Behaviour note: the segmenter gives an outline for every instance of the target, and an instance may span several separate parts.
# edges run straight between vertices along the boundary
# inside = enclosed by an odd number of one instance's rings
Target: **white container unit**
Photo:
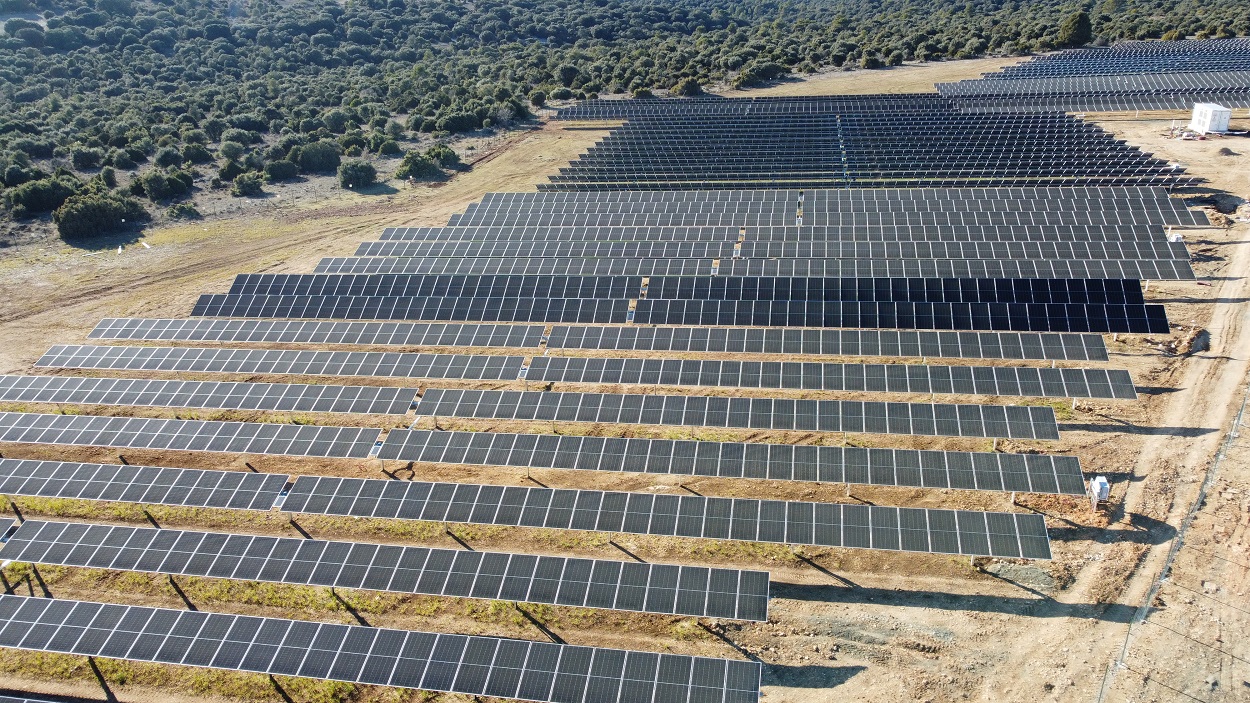
[[[1218,133],[1223,133],[1228,131],[1231,114],[1231,109],[1212,103],[1196,103],[1194,107],[1191,122],[1188,129],[1199,134]]]

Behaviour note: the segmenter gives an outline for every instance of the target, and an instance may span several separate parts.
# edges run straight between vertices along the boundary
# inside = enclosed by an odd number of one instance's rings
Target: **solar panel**
[[[14,459],[0,459],[0,495],[128,502],[150,504],[256,510],[272,509],[288,480],[286,475],[160,467]]]
[[[991,513],[861,505],[718,498],[700,496],[414,482],[299,476],[282,508],[284,512],[579,530],[857,548],[1037,559],[1051,558],[1043,516],[1036,514]]]
[[[0,596],[0,647],[281,675],[545,702],[595,703],[608,697],[629,700],[697,700],[712,703],[755,703],[759,697],[760,663],[461,635],[431,633],[248,616],[7,595]]]
[[[1058,439],[1058,427],[1052,407],[933,404],[708,396],[622,395],[618,394],[460,390],[429,388],[417,406],[417,415],[423,416],[521,420],[689,426],[944,436],[997,437],[1020,439]]]
[[[87,337],[93,339],[291,343],[409,346],[509,347],[514,348],[538,347],[544,329],[540,326],[442,324],[387,322],[383,323],[311,321],[114,318],[104,318]]]
[[[768,572],[522,554],[499,553],[307,539],[27,520],[0,550],[0,559],[32,563],[345,588],[547,604],[730,619],[767,620]]]
[[[416,388],[250,383],[44,376],[0,376],[0,401],[69,404],[152,406],[166,407],[371,414],[406,414],[416,397]]]
[[[381,433],[380,429],[370,428],[211,421],[69,415],[0,412],[0,442],[172,450],[353,458],[368,458]]]
[[[957,452],[804,445],[747,443],[567,435],[542,435],[489,432],[450,432],[412,429],[390,431],[379,453],[379,459],[448,464],[483,465],[602,471],[623,471],[662,474],[936,488],[1085,495],[1085,485],[1077,457],[1057,455]]]
[[[1137,395],[1127,370],[975,366],[939,366],[899,364],[846,364],[807,362],[725,361],[717,360],[560,357],[544,356],[534,358],[525,379],[532,381],[589,384],[609,384],[813,390],[1038,397],[1135,399]]]
[[[620,299],[453,298],[327,296],[323,297],[222,295],[202,295],[193,314],[207,316],[418,320],[423,319],[569,323],[746,326],[755,327],[798,327],[1057,332],[1166,333],[1169,329],[1163,305],[879,302],[827,302],[759,300],[638,300],[631,315],[631,301]]]
[[[1102,336],[1093,334],[1058,334],[983,332],[793,329],[765,328],[743,329],[687,327],[583,326],[555,325],[552,330],[547,345],[549,349],[577,349],[711,352],[936,358],[1008,359],[1089,361],[1107,361],[1108,357]]]
[[[1188,261],[1176,259],[1134,260],[991,260],[777,259],[630,259],[608,258],[427,258],[342,257],[322,259],[315,272],[332,274],[541,275],[611,276],[616,275],[656,276],[673,275],[762,276],[868,278],[1044,278],[1166,280],[1193,280],[1194,274]],[[212,298],[204,302],[220,305],[220,299]]]
[[[518,377],[524,356],[485,356],[376,352],[123,346],[55,345],[36,362],[36,367],[161,371],[388,377],[481,380],[510,380]]]

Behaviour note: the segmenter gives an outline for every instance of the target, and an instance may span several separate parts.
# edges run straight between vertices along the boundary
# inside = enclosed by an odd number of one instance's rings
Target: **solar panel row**
[[[1106,361],[1108,357],[1101,335],[1081,334],[934,332],[867,330],[775,329],[729,329],[721,328],[569,326],[554,325],[547,342],[548,348],[618,350],[677,351],[866,356]],[[291,343],[538,348],[543,338],[543,326],[320,321],[106,318],[88,335],[91,339],[129,340],[244,342],[286,342]]]
[[[807,390],[1077,398],[1106,398],[1135,399],[1137,395],[1128,372],[1120,370],[974,366],[940,366],[893,364],[833,364],[813,362],[772,362],[681,359],[640,359],[561,357],[535,357],[526,375],[526,380],[563,383],[727,387],[771,389],[785,388]]]
[[[978,279],[956,278],[824,278],[796,277],[636,276],[437,275],[381,274],[345,275],[308,274],[245,274],[238,277],[228,294],[233,296],[380,297],[564,298],[708,300],[854,301],[905,301],[912,302],[985,303],[1140,304],[1145,300],[1138,280],[1106,279]]]
[[[1169,328],[1163,306],[1135,304],[1040,304],[693,300],[639,300],[635,303],[622,299],[451,298],[374,296],[245,296],[208,294],[201,296],[193,312],[193,316],[220,317],[379,320],[435,320],[619,324],[778,327],[867,328],[925,330],[1063,332],[1167,333]]]
[[[296,456],[350,458],[368,458],[381,433],[379,429],[367,428],[165,419],[89,416],[0,412],[0,442],[217,452],[268,454]]]
[[[411,323],[347,323],[306,321],[104,318],[87,336],[92,339],[124,339],[135,340],[374,345],[405,346],[524,347],[538,347],[544,331],[541,326],[483,325]]]
[[[32,563],[295,584],[510,601],[734,619],[767,620],[768,572],[546,556],[190,531],[27,520],[0,550],[0,559]]]
[[[638,438],[410,430],[391,430],[378,455],[380,459],[450,464],[484,465],[603,471],[622,471],[731,478],[809,481],[970,490],[1009,491],[1085,495],[1085,487],[1077,457],[1033,454],[980,453],[779,444],[762,444]]]
[[[373,414],[406,414],[416,397],[416,388],[252,383],[42,376],[0,376],[0,401],[20,402],[147,406],[221,409]]]
[[[1108,359],[1102,335],[1068,334],[866,330],[838,330],[767,328],[743,329],[660,327],[554,326],[548,341],[548,348],[667,351],[718,352],[860,356],[1061,360],[1082,361],[1104,361]]]
[[[154,505],[159,504],[189,507],[208,507],[253,510],[270,510],[276,502],[289,479],[286,475],[160,467],[14,459],[0,459],[0,494],[54,498],[130,502]]]
[[[298,478],[282,508],[284,512],[580,530],[922,552],[1039,559],[1051,558],[1044,520],[1037,514],[989,513],[872,506],[612,492],[302,476]]]
[[[419,416],[620,424],[664,425],[939,436],[957,436],[1029,439],[1059,439],[1053,407],[1043,406],[962,405],[704,396],[457,390],[429,388],[415,410]]]
[[[1045,278],[1165,280],[1191,280],[1195,277],[1189,261],[1176,259],[1134,260],[1001,260],[979,259],[941,260],[783,259],[725,259],[515,258],[452,258],[339,257],[322,259],[315,273],[341,274],[529,275],[634,276],[666,275],[769,276],[835,278]]]
[[[39,367],[151,371],[352,376],[490,380],[516,379],[522,366],[523,357],[422,354],[410,353],[172,347],[68,345],[55,345],[35,363]]]
[[[7,595],[0,595],[0,647],[303,677],[546,702],[603,703],[621,700],[697,700],[715,703],[754,703],[758,700],[761,669],[759,663],[512,640],[189,611]]]

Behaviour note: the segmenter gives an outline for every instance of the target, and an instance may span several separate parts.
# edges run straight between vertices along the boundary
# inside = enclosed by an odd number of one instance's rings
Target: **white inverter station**
[[[1217,133],[1224,133],[1228,131],[1231,114],[1231,110],[1220,105],[1212,103],[1196,103],[1194,107],[1189,130],[1200,134]]]

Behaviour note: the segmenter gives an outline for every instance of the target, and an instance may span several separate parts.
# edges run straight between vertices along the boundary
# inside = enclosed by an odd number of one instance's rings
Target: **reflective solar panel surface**
[[[769,329],[732,329],[720,328],[569,326],[555,325],[546,346],[551,349],[580,349],[714,352],[859,356],[1107,361],[1108,357],[1103,336],[1091,334],[985,333],[932,331],[928,332],[871,330]]]
[[[87,336],[92,339],[107,339],[184,341],[249,342],[415,346],[519,347],[537,347],[542,338],[543,328],[539,326],[405,323],[324,322],[310,321],[179,319],[105,318]]]
[[[461,635],[431,633],[248,616],[7,595],[0,595],[0,647],[303,677],[546,702],[599,703],[624,697],[647,700],[704,700],[716,703],[755,703],[759,696],[761,667],[759,663]]]
[[[957,452],[849,447],[586,436],[414,430],[391,430],[378,455],[379,459],[449,464],[486,465],[605,471],[624,471],[663,474],[924,487],[1085,495],[1085,485],[1077,457],[1059,455]]]
[[[977,512],[886,507],[856,504],[811,503],[659,494],[354,479],[306,476],[298,478],[282,508],[285,512],[581,530],[859,548],[1039,559],[1050,559],[1050,548],[1043,517],[1039,514]]]
[[[768,572],[489,552],[147,528],[27,520],[0,550],[0,559],[33,563],[295,584],[549,604],[732,619],[767,620]]]
[[[975,366],[939,366],[896,364],[839,364],[812,362],[776,362],[670,359],[596,358],[542,356],[533,360],[525,379],[532,381],[591,384],[609,384],[813,390],[1038,397],[1135,399],[1137,395],[1127,370]]]
[[[61,445],[118,447],[190,451],[222,452],[351,458],[368,458],[381,433],[379,429],[369,428],[212,421],[0,412],[0,442]]]
[[[0,458],[0,494],[11,495],[124,502],[254,510],[270,510],[278,499],[288,480],[286,475],[164,467],[121,465]]]
[[[490,380],[515,379],[521,368],[523,356],[486,356],[369,352],[125,346],[55,345],[35,363],[37,367],[127,370],[281,374]]]
[[[943,436],[996,437],[1026,439],[1058,439],[1058,428],[1053,408],[1045,406],[962,405],[702,396],[459,390],[429,388],[417,407],[417,415],[493,419],[718,427]]]
[[[0,401],[21,402],[209,408],[215,409],[377,414],[406,414],[415,398],[416,388],[250,383],[44,376],[0,376]]]

